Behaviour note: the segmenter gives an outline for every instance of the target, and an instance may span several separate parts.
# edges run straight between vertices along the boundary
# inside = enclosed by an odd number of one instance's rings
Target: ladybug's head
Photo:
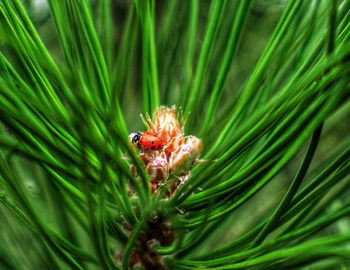
[[[138,148],[139,148],[141,147],[139,143],[139,141],[142,136],[143,135],[139,132],[137,132],[132,138],[132,143],[135,143]]]

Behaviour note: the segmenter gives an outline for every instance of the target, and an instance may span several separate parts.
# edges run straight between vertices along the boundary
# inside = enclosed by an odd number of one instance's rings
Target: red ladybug
[[[146,131],[145,130],[142,134],[139,132],[133,136],[135,137],[132,138],[132,142],[136,144],[139,149],[144,148],[142,149],[153,150],[158,150],[156,151],[163,149],[163,143],[161,139],[157,137],[154,133]]]

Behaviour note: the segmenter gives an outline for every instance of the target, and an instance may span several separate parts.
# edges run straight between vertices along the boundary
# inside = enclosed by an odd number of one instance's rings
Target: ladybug
[[[136,133],[132,139],[132,142],[136,144],[139,149],[144,148],[142,149],[151,150],[155,150],[157,151],[163,149],[163,143],[161,139],[157,137],[154,133],[146,131],[145,131],[141,134],[140,132]]]

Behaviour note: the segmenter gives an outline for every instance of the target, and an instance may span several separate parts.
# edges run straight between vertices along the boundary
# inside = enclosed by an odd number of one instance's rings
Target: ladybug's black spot
[[[158,148],[161,148],[161,145],[159,143]]]
[[[153,146],[150,148],[153,150],[156,148]]]
[[[144,142],[142,141],[141,139],[140,143]]]
[[[154,144],[154,140],[153,139],[152,144]]]

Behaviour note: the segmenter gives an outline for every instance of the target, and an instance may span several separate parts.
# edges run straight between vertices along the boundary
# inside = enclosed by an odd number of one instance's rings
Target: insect
[[[146,131],[145,131],[141,133],[140,132],[136,133],[132,139],[132,142],[136,144],[139,149],[144,148],[142,149],[153,150],[158,150],[156,151],[163,149],[163,143],[161,139],[157,137],[154,133]]]

